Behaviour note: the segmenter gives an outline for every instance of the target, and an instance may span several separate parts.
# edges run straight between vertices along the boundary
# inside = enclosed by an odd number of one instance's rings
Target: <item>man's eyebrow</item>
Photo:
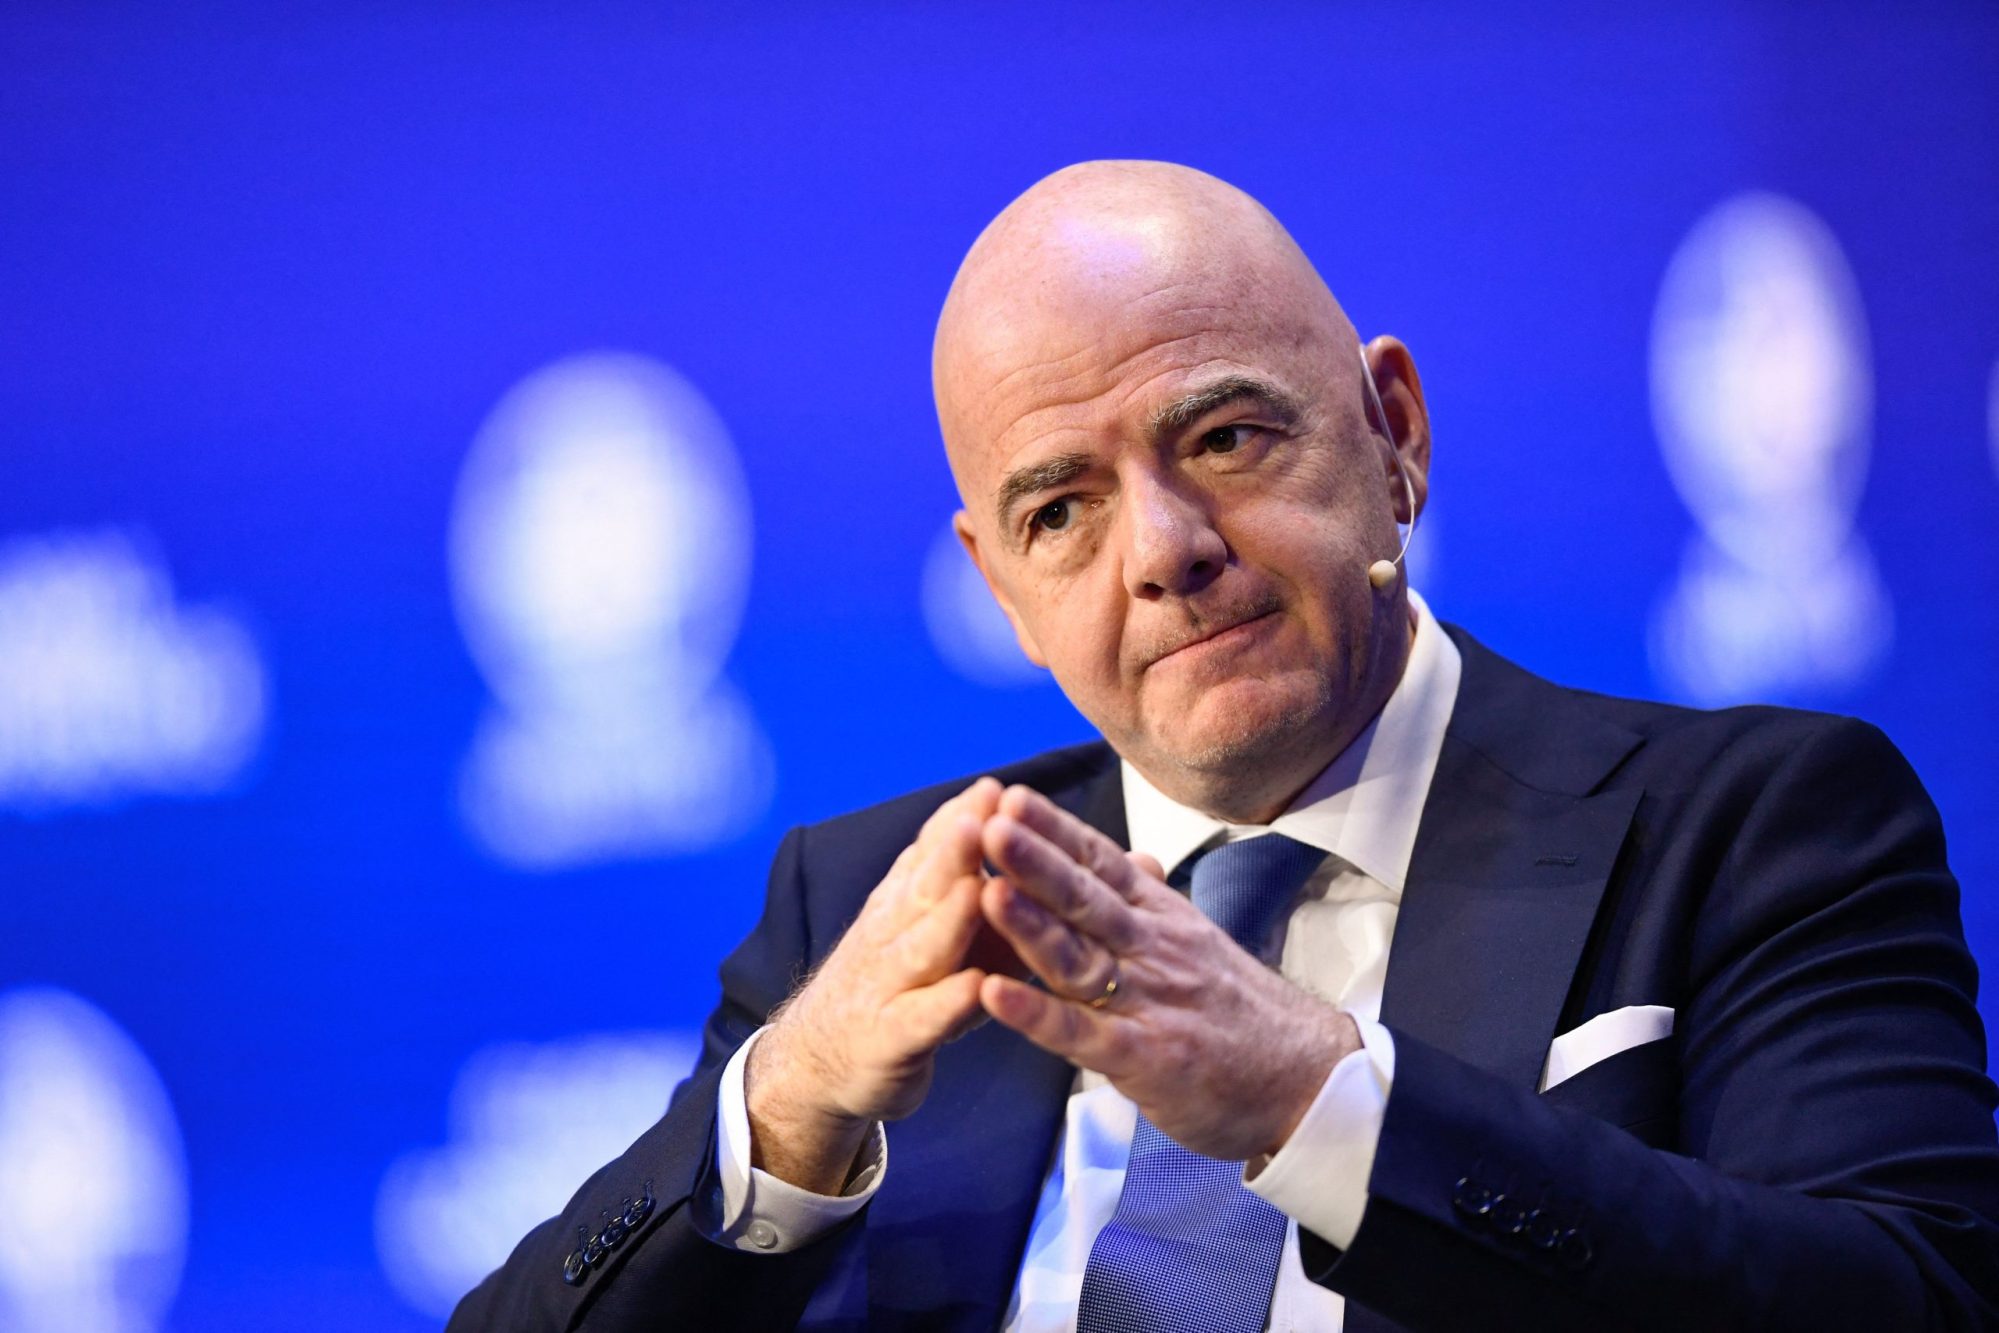
[[[1089,454],[1074,452],[1054,456],[1008,474],[999,486],[996,501],[996,514],[999,528],[1004,532],[1008,529],[1012,509],[1024,498],[1070,481],[1088,471],[1094,461]]]
[[[1220,407],[1241,401],[1254,401],[1285,425],[1294,424],[1302,415],[1302,408],[1290,395],[1268,381],[1247,375],[1231,375],[1218,380],[1164,406],[1153,414],[1150,425],[1153,438],[1158,439],[1175,434]]]

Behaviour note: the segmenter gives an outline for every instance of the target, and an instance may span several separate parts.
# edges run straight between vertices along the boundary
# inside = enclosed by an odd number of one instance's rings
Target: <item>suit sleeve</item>
[[[1939,818],[1908,764],[1878,731],[1861,723],[1820,725],[1731,798],[1741,814],[1685,933],[1686,985],[1674,1038],[1646,1056],[1672,1055],[1678,1092],[1663,1146],[1650,1146],[1639,1134],[1508,1083],[1398,1031],[1396,1067],[1360,1229],[1345,1252],[1306,1232],[1301,1252],[1308,1275],[1414,1331],[1528,1326],[1536,1329],[1969,1330],[1999,1328],[1999,1162],[1973,962],[1965,946]]]
[[[711,1176],[719,1079],[729,1057],[794,987],[811,952],[804,910],[804,830],[794,829],[783,842],[774,861],[762,919],[721,968],[722,999],[704,1027],[702,1054],[695,1073],[675,1091],[667,1113],[618,1158],[586,1180],[561,1214],[528,1233],[504,1264],[462,1300],[447,1328],[453,1333],[649,1330],[667,1328],[769,1330],[794,1325],[847,1228],[788,1255],[742,1253],[705,1239],[692,1219],[697,1189]],[[595,1237],[599,1254],[578,1276],[572,1259]]]

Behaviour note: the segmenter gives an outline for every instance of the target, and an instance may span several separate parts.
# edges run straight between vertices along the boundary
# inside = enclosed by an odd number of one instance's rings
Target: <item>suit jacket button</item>
[[[1526,1230],[1528,1210],[1520,1201],[1501,1195],[1494,1198],[1489,1218],[1490,1223],[1498,1233],[1510,1239],[1520,1238]]]
[[[778,1232],[768,1221],[758,1220],[748,1228],[747,1237],[757,1249],[770,1250],[778,1243]]]
[[[1461,1177],[1455,1187],[1452,1200],[1454,1209],[1473,1222],[1482,1222],[1493,1206],[1493,1196],[1488,1188],[1468,1177]]]
[[[1593,1260],[1593,1246],[1579,1229],[1571,1228],[1563,1233],[1556,1251],[1558,1258],[1571,1269],[1579,1270],[1588,1266]]]
[[[619,1245],[626,1235],[627,1229],[619,1219],[614,1217],[604,1223],[600,1236],[606,1248],[614,1248]]]
[[[569,1285],[579,1285],[587,1275],[588,1264],[582,1251],[578,1250],[571,1253],[565,1260],[562,1271],[563,1279]]]
[[[603,1239],[599,1234],[589,1238],[582,1251],[582,1259],[586,1265],[592,1265],[602,1258],[605,1251]]]

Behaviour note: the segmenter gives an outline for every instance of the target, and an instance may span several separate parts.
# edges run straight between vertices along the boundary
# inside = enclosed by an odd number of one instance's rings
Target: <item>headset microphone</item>
[[[1400,550],[1393,559],[1378,559],[1369,566],[1367,574],[1370,584],[1377,590],[1386,590],[1396,579],[1399,567],[1403,565],[1414,534],[1417,514],[1412,487],[1407,470],[1395,448],[1394,440],[1363,346],[1359,350],[1366,401],[1388,442],[1405,495],[1409,516],[1408,528],[1401,534]]]

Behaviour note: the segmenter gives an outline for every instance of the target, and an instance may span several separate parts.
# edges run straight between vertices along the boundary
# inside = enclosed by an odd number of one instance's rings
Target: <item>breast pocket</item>
[[[1679,1084],[1676,1050],[1672,1039],[1668,1037],[1632,1046],[1586,1068],[1542,1094],[1550,1104],[1569,1107],[1623,1128],[1651,1147],[1670,1148],[1676,1139]]]

